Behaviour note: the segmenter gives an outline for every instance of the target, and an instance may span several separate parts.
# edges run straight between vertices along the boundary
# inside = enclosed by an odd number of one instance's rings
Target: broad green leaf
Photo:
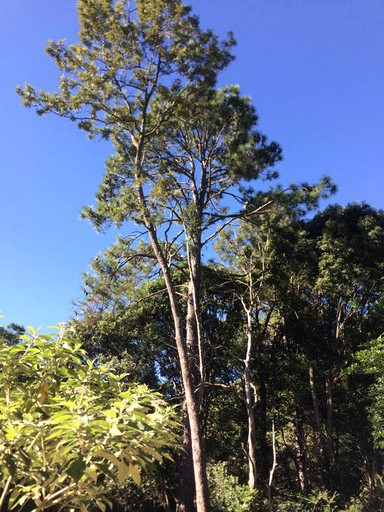
[[[132,477],[134,481],[137,485],[140,485],[141,481],[141,477],[139,469],[136,465],[130,464],[129,465],[129,469],[128,467],[129,473]]]
[[[70,475],[77,483],[82,477],[86,469],[86,463],[83,457],[79,457],[71,464],[67,470],[68,475]]]
[[[45,403],[47,399],[48,395],[49,387],[47,382],[45,381],[40,384],[36,400],[41,405]]]

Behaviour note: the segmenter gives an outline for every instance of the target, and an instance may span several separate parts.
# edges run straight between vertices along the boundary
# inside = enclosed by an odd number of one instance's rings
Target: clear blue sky
[[[236,60],[222,77],[220,85],[238,83],[244,94],[251,96],[260,116],[260,126],[269,137],[281,142],[285,159],[279,166],[282,182],[313,181],[325,174],[330,174],[340,189],[333,201],[343,204],[364,200],[378,208],[384,208],[383,142],[384,135],[384,0],[192,0],[193,11],[200,15],[202,25],[222,35],[232,29],[237,39]],[[33,111],[21,107],[14,86],[26,83],[52,90],[56,87],[57,73],[53,63],[43,50],[47,40],[66,37],[70,42],[76,41],[77,27],[76,0],[0,0],[0,66],[1,72],[0,177],[1,194],[0,311],[5,317],[1,323],[16,322],[45,328],[71,316],[71,300],[81,297],[82,274],[95,254],[111,243],[113,236],[97,235],[89,224],[78,219],[82,206],[91,203],[103,173],[104,159],[112,151],[108,144],[88,141],[71,123],[50,116],[38,118]]]

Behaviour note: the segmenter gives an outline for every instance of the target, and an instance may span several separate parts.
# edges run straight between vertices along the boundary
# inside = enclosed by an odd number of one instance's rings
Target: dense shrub
[[[173,409],[166,406],[160,396],[143,385],[133,385],[126,382],[124,374],[117,375],[110,369],[89,359],[80,344],[66,340],[66,333],[60,332],[54,336],[43,336],[30,329],[29,335],[23,336],[20,343],[10,346],[6,339],[0,342],[0,508],[2,512],[19,507],[29,501],[35,504],[34,511],[39,512],[54,506],[86,510],[91,503],[104,508],[107,482],[125,482],[128,478],[140,485],[142,469],[146,470],[156,461],[161,462],[164,457],[169,457],[168,450],[177,444],[175,413]]]
[[[212,512],[256,512],[257,492],[245,485],[240,484],[238,479],[234,476],[228,473],[227,466],[224,462],[208,465],[209,482],[210,486],[211,506]]]

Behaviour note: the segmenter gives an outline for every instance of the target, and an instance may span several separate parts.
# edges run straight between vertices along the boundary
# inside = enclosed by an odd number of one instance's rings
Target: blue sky
[[[285,160],[278,166],[282,182],[315,181],[324,174],[330,174],[340,189],[333,202],[366,201],[377,208],[384,208],[383,142],[384,138],[384,1],[378,0],[244,0],[194,0],[190,3],[204,26],[222,35],[233,29],[238,43],[235,51],[237,59],[221,77],[220,84],[240,84],[243,94],[251,96],[260,116],[260,127],[270,137],[282,145]],[[39,118],[33,111],[22,107],[14,91],[16,86],[27,83],[50,90],[55,89],[58,75],[52,61],[43,51],[47,40],[66,37],[69,42],[76,41],[77,27],[76,0],[54,1],[1,0],[0,67],[1,71],[0,176],[1,196],[0,203],[1,235],[0,268],[0,313],[4,315],[3,323],[16,322],[43,328],[67,319],[72,311],[71,301],[81,296],[82,272],[86,270],[93,256],[112,242],[115,234],[97,235],[88,222],[80,221],[79,212],[84,205],[91,203],[103,174],[104,161],[112,151],[108,144],[88,140],[71,123],[51,116]]]

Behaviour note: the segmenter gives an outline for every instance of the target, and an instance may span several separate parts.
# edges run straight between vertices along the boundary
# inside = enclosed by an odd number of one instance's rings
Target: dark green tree
[[[21,336],[25,334],[25,328],[19,324],[11,323],[6,327],[0,326],[0,339],[6,340],[8,343],[12,345],[18,343],[20,340]]]
[[[359,484],[359,476],[345,480],[344,475],[347,467],[355,466],[357,472],[361,472],[357,457],[351,458],[351,445],[359,446],[360,459],[370,458],[369,433],[365,426],[364,406],[353,397],[362,396],[361,384],[353,379],[346,380],[344,375],[361,343],[380,335],[383,320],[377,321],[377,307],[383,292],[383,275],[384,255],[383,251],[384,219],[382,212],[375,210],[367,205],[353,204],[346,207],[333,206],[318,214],[312,219],[294,224],[277,240],[276,257],[279,262],[280,275],[277,284],[280,320],[279,334],[280,342],[279,367],[285,360],[287,368],[279,374],[288,376],[283,388],[291,384],[291,405],[298,413],[297,418],[301,424],[301,432],[307,431],[307,436],[301,436],[301,444],[307,444],[307,451],[312,459],[318,460],[321,471],[316,475],[312,474],[312,481],[348,496]],[[311,416],[306,418],[301,412],[311,406]],[[306,377],[308,384],[307,392],[303,394],[302,383]],[[310,441],[309,431],[313,432],[318,442]],[[354,418],[357,414],[360,418],[360,425],[356,426]]]
[[[259,215],[241,218],[233,225],[223,230],[217,244],[217,249],[225,266],[222,270],[233,287],[232,292],[240,304],[243,314],[243,326],[244,348],[241,356],[244,366],[243,374],[245,403],[247,412],[248,426],[247,454],[249,467],[248,476],[248,485],[252,488],[256,487],[257,477],[256,453],[257,449],[257,433],[255,416],[257,388],[254,382],[256,375],[261,389],[263,371],[261,362],[255,362],[256,353],[262,354],[262,348],[269,336],[270,324],[274,319],[275,304],[273,282],[276,274],[273,242],[278,230],[289,229],[289,225],[305,216],[310,211],[318,207],[319,199],[328,197],[334,190],[334,186],[327,177],[317,185],[302,184],[298,187],[293,185],[285,191],[279,187],[273,188],[268,193],[260,193],[251,199],[249,207],[254,208],[263,205],[270,205],[269,208],[259,208]],[[264,423],[263,431],[266,431],[265,418],[261,422],[259,417],[259,423]]]

